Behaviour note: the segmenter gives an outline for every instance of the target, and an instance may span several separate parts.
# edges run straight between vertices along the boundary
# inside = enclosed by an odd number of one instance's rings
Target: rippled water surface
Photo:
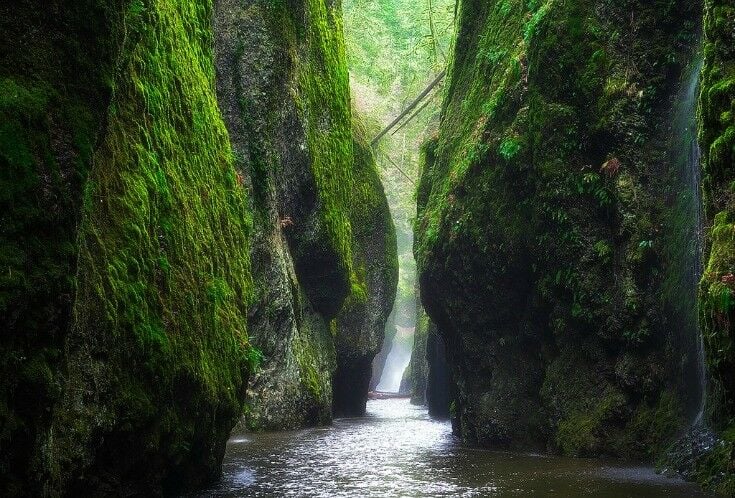
[[[512,496],[548,496],[571,497],[585,496],[619,498],[628,497],[689,497],[706,496],[687,483],[658,476],[650,469],[607,462],[473,450],[463,447],[453,437],[448,423],[431,420],[424,409],[410,405],[407,400],[370,400],[366,418],[337,420],[332,427],[292,432],[234,436],[228,444],[222,481],[203,496],[256,496],[375,497]]]

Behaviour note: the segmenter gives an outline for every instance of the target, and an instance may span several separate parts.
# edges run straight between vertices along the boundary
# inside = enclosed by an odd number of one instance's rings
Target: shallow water
[[[687,497],[708,496],[689,484],[657,475],[650,469],[612,462],[496,452],[465,448],[453,437],[449,423],[431,420],[424,409],[410,405],[406,399],[370,400],[366,418],[337,420],[332,427],[289,432],[234,436],[228,444],[222,481],[203,495],[235,497],[254,496],[375,497],[436,497],[451,496],[474,497],[486,496],[633,497]]]

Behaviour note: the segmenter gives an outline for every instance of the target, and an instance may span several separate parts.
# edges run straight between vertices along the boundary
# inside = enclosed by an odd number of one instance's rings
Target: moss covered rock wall
[[[317,0],[299,2],[262,2],[151,0],[113,0],[105,2],[50,2],[42,12],[35,1],[0,6],[0,207],[0,323],[5,331],[0,341],[0,495],[169,495],[200,485],[218,476],[228,434],[244,410],[252,427],[285,428],[327,422],[332,418],[333,383],[341,398],[345,412],[363,412],[371,361],[377,351],[395,293],[397,275],[395,234],[370,148],[352,118],[339,4]],[[262,352],[250,346],[249,327]],[[246,389],[264,355],[266,362]]]
[[[0,415],[2,492],[30,494],[158,494],[198,485],[217,475],[228,434],[241,411],[248,374],[256,357],[246,334],[247,305],[251,292],[248,240],[250,221],[246,192],[238,178],[227,133],[218,108],[214,86],[211,2],[183,2],[170,0],[51,3],[40,10],[35,1],[2,6],[2,112],[1,139],[3,213],[0,250],[4,272],[1,286],[3,379]]]
[[[0,493],[13,493],[25,488],[25,481],[43,472],[40,450],[61,392],[60,368],[63,363],[63,341],[71,328],[74,284],[78,254],[77,235],[82,213],[82,194],[111,94],[109,80],[117,50],[112,47],[113,33],[122,13],[111,8],[92,8],[92,2],[51,2],[47,10],[40,11],[33,1],[0,6],[0,154],[0,262],[4,270],[0,279],[0,375],[3,380],[0,386]],[[54,63],[64,57],[68,62],[65,66]],[[37,35],[40,26],[45,36]],[[39,491],[36,484],[29,491]]]
[[[719,429],[732,423],[735,416],[735,377],[731,374],[735,369],[735,352],[732,337],[731,319],[735,302],[732,298],[734,281],[730,278],[735,270],[735,225],[732,218],[735,207],[732,189],[733,167],[735,160],[735,75],[735,3],[710,1],[706,3],[705,22],[704,64],[699,118],[706,216],[711,229],[708,239],[706,269],[701,288],[701,314],[711,380],[709,405],[711,419]]]
[[[735,314],[735,200],[733,188],[735,157],[735,1],[707,0],[705,4],[704,27],[704,65],[702,76],[699,115],[699,138],[702,151],[702,165],[707,233],[705,256],[705,270],[700,289],[700,318],[705,347],[709,377],[706,420],[723,438],[711,453],[697,464],[694,476],[705,484],[709,484],[728,494],[735,494],[735,348],[733,322]]]
[[[362,386],[362,375],[368,375],[379,323],[386,322],[385,303],[392,303],[395,284],[392,274],[395,257],[395,238],[382,188],[376,175],[371,153],[353,127],[343,36],[340,5],[321,0],[240,2],[223,0],[216,3],[215,25],[219,98],[233,142],[238,171],[251,192],[254,215],[253,269],[257,299],[250,313],[250,328],[254,342],[264,354],[263,367],[250,384],[245,424],[254,429],[292,428],[328,422],[332,417],[333,375],[337,392],[364,400],[368,385]]]
[[[353,236],[353,266],[357,274],[358,285],[353,289],[336,320],[336,333],[337,369],[333,377],[334,415],[353,416],[364,416],[369,386],[373,372],[373,361],[384,343],[386,324],[394,304],[398,281],[398,267],[396,233],[386,197],[376,168],[376,164],[366,131],[358,119],[354,118],[354,146],[353,187],[349,212]]]
[[[486,445],[549,448],[571,455],[614,455],[647,459],[683,425],[689,394],[681,386],[686,355],[667,304],[666,275],[675,268],[664,244],[670,233],[670,166],[667,156],[670,115],[684,69],[693,58],[701,9],[695,1],[497,1],[461,0],[457,11],[457,35],[438,137],[427,146],[427,161],[419,187],[415,253],[418,261],[423,304],[443,338],[457,390],[455,407],[458,430],[465,440]]]

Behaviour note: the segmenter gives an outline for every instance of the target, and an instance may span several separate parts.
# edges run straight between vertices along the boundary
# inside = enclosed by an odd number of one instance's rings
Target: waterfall
[[[382,392],[395,393],[399,392],[403,374],[410,361],[412,352],[412,341],[414,329],[412,328],[396,326],[397,331],[383,369],[380,381],[376,389]]]
[[[699,82],[703,61],[701,57],[692,62],[678,97],[675,111],[674,130],[674,147],[675,159],[678,166],[681,189],[677,201],[680,214],[688,221],[680,228],[684,229],[685,248],[682,262],[684,273],[682,280],[681,298],[685,307],[682,335],[682,340],[687,358],[684,375],[690,398],[688,413],[694,426],[703,424],[707,380],[704,345],[697,314],[697,289],[703,273],[703,250],[704,222],[701,193],[701,170],[700,166],[701,154],[697,137],[697,122],[696,118],[699,93]]]
[[[695,228],[693,249],[694,253],[693,275],[695,300],[697,294],[698,286],[703,274],[703,253],[704,221],[701,191],[701,151],[697,136],[696,107],[692,106],[692,136],[690,144],[689,171],[689,186],[692,193]],[[695,329],[697,345],[697,369],[700,393],[697,413],[693,425],[699,426],[703,424],[707,385],[707,380],[705,350],[703,335],[697,317]],[[703,64],[701,60],[697,65],[688,90],[689,98],[693,102],[698,101],[700,75]]]
[[[688,167],[688,184],[691,191],[694,216],[693,271],[693,281],[695,301],[699,284],[703,274],[703,253],[704,221],[701,191],[701,152],[697,135],[696,107],[699,96],[699,89],[700,75],[703,65],[703,59],[700,59],[694,66],[687,90],[687,106],[690,110],[691,130]],[[699,426],[703,423],[707,384],[705,349],[701,330],[697,317],[695,328],[697,347],[697,370],[699,385],[699,399],[697,413],[694,420],[694,425]]]

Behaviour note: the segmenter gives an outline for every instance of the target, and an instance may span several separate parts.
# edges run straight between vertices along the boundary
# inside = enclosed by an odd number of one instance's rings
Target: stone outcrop
[[[351,201],[350,218],[353,235],[353,252],[354,264],[361,274],[362,282],[358,288],[354,289],[337,318],[336,350],[337,354],[337,369],[333,377],[333,411],[336,416],[364,416],[370,381],[373,373],[373,360],[383,347],[386,325],[395,300],[398,278],[398,269],[396,235],[386,197],[376,169],[375,161],[365,129],[356,121],[354,125],[354,158],[353,177],[356,187]]]
[[[218,474],[226,440],[241,411],[248,374],[257,358],[246,333],[247,303],[252,290],[248,249],[249,219],[246,192],[236,174],[231,146],[215,98],[210,2],[145,1],[51,2],[40,10],[36,2],[20,2],[1,7],[2,163],[2,224],[0,250],[4,270],[2,282],[2,390],[0,394],[0,494],[157,495],[199,485]]]
[[[670,120],[680,81],[695,54],[700,11],[695,2],[674,1],[663,5],[646,2],[503,1],[460,0],[457,15],[457,38],[450,66],[439,134],[425,146],[426,163],[419,186],[415,252],[419,268],[422,301],[444,342],[456,392],[453,400],[457,431],[466,441],[489,446],[548,449],[576,456],[611,455],[650,459],[683,425],[694,395],[685,390],[683,379],[697,374],[686,368],[692,354],[677,329],[679,321],[669,308],[682,297],[668,277],[679,272],[668,243],[677,236],[670,193],[680,188],[668,159]]]
[[[216,2],[215,22],[218,95],[232,140],[238,169],[251,192],[254,225],[252,255],[256,300],[250,311],[249,329],[254,343],[261,349],[265,360],[249,386],[245,423],[252,429],[286,429],[330,422],[334,405],[336,413],[359,413],[361,399],[363,412],[371,362],[382,339],[383,329],[395,290],[395,235],[370,148],[365,145],[359,125],[353,124],[339,6],[322,0],[306,0],[291,4],[221,0]]]

